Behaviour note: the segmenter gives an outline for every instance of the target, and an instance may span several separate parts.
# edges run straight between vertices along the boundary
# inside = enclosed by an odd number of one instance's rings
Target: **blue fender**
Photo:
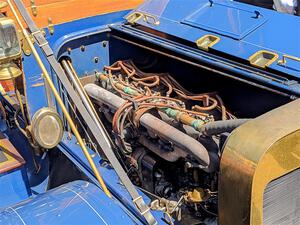
[[[126,213],[116,201],[107,197],[98,187],[91,183],[84,181],[74,181],[51,190],[32,198],[30,198],[13,206],[5,208],[0,212],[0,224],[23,224],[21,225],[29,224],[33,225],[38,224],[40,225],[53,224],[67,225],[84,224],[138,224],[139,222],[129,217]]]

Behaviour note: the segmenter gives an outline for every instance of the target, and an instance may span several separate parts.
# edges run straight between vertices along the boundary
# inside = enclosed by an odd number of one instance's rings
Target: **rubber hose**
[[[238,127],[247,122],[251,120],[249,119],[235,119],[231,120],[219,121],[210,122],[202,126],[200,132],[201,132],[208,136],[216,135],[227,132],[231,132]]]

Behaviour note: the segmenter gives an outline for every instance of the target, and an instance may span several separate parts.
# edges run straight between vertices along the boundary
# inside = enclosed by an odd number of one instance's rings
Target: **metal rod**
[[[78,77],[76,72],[70,62],[71,61],[63,60],[62,59],[61,63],[67,74],[71,80],[75,88],[87,110],[98,127],[100,131],[104,134],[104,138],[110,148],[112,147],[113,142],[108,138],[109,136],[100,119],[98,116],[94,107],[82,85]]]
[[[23,33],[25,38],[28,43],[31,50],[39,66],[42,71],[44,77],[48,83],[50,88],[51,89],[56,100],[68,122],[79,144],[82,149],[84,154],[88,161],[100,185],[107,196],[111,198],[112,197],[98,170],[83,141],[73,121],[62,100],[54,84],[53,83],[51,78],[41,59],[34,46],[27,31],[24,27],[17,14],[10,0],[6,0],[9,5],[13,14],[17,21]]]

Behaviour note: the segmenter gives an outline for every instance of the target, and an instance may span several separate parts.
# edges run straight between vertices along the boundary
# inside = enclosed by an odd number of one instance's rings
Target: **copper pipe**
[[[209,172],[215,171],[218,166],[219,162],[218,156],[216,154],[208,152],[204,146],[193,138],[173,127],[156,117],[149,113],[144,113],[140,118],[140,124],[147,129],[147,130],[156,134],[163,139],[167,140],[195,157],[200,162],[203,167],[203,170]],[[118,110],[120,108],[125,108],[131,105],[125,102],[127,101],[109,91],[94,84],[87,84],[84,88],[89,96],[99,104],[103,104],[114,110]],[[144,97],[140,99],[150,99],[154,97]]]

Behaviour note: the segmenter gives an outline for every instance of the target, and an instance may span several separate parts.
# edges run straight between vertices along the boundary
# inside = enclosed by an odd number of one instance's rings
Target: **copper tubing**
[[[199,161],[203,167],[203,171],[210,172],[214,171],[218,166],[219,162],[218,156],[213,153],[209,153],[203,145],[191,137],[175,128],[149,113],[144,113],[140,118],[140,124],[148,130],[152,132],[162,138],[162,139],[166,140],[195,157]],[[126,101],[120,97],[94,84],[87,84],[84,88],[89,96],[99,104],[103,104],[109,106],[112,110],[117,110],[122,107],[123,107]]]
[[[120,60],[118,63],[123,70],[127,75],[128,77],[142,85],[149,87],[154,87],[158,85],[159,85],[160,80],[158,76],[157,75],[145,77],[139,78],[135,77],[136,72],[134,68],[129,68],[125,66],[124,65]],[[145,81],[152,81],[152,83],[148,83]],[[130,70],[132,71],[129,71]]]
[[[142,105],[147,106],[152,106],[160,108],[171,108],[182,112],[191,114],[197,116],[208,116],[208,114],[201,112],[189,110],[179,107],[169,104],[160,102],[158,103],[151,102],[147,103],[142,103]],[[111,76],[109,73],[108,77],[102,74],[99,77],[102,81],[109,79],[111,86],[112,84],[113,89],[118,92],[121,96],[127,96],[132,97],[132,96],[122,91],[126,87],[121,84],[117,82],[114,82],[111,78],[110,80]],[[138,97],[143,97],[138,100],[136,98],[135,101],[140,102],[142,99],[143,101],[150,100],[156,100],[154,99],[160,100],[164,100],[176,103],[177,104],[182,104],[182,101],[178,99],[162,96],[153,96],[155,95],[144,96],[140,95],[134,95]],[[195,118],[191,117],[190,120],[194,119],[195,121]],[[191,124],[186,124],[189,125]]]
[[[222,117],[222,120],[227,120],[227,112],[222,99],[217,95],[216,94],[216,98],[220,105]]]
[[[123,61],[123,64],[128,67],[134,68],[134,71],[135,69],[137,75],[141,77],[156,76],[157,76],[163,81],[164,81],[167,86],[172,85],[170,86],[174,87],[179,90],[183,91],[184,93],[191,94],[190,92],[186,90],[171,76],[167,73],[159,73],[161,74],[153,73],[147,73],[143,72],[136,67],[132,61],[128,60],[129,61]]]
[[[139,109],[143,107],[153,107],[161,109],[163,111],[165,111],[166,107],[168,109],[172,108],[173,110],[177,110],[178,112],[174,118],[173,116],[173,118],[182,123],[193,127],[198,130],[199,126],[202,125],[202,121],[196,121],[197,119],[189,115],[190,114],[200,117],[206,117],[209,115],[208,114],[196,111],[193,111],[187,110],[181,107],[177,107],[168,103],[164,103],[160,100],[165,100],[175,102],[179,104],[181,103],[181,100],[176,99],[168,97],[160,96],[154,96],[150,94],[149,96],[145,96],[139,95],[137,94],[133,96],[139,96],[139,99],[135,98],[133,100],[139,103]],[[118,122],[118,118],[125,109],[131,105],[131,103],[126,104],[128,105],[124,105],[118,109],[114,117],[113,122],[113,127],[115,132],[119,132],[121,131],[117,129],[116,125]],[[118,93],[123,94],[119,92],[123,90],[125,88],[121,83],[110,80],[110,82],[114,82],[114,87]],[[102,81],[107,79],[108,78],[104,75],[100,75],[99,77]],[[147,100],[151,100],[153,101],[148,103],[142,102]],[[161,102],[152,102],[156,99],[160,101]],[[208,95],[206,99],[209,99]]]
[[[149,88],[158,86],[161,81],[167,89],[166,96],[169,97],[173,91],[180,97],[186,100],[202,101],[204,107],[198,105],[194,106],[194,110],[192,110],[193,114],[197,114],[197,112],[201,112],[208,111],[215,109],[218,105],[218,101],[214,98],[209,95],[213,94],[188,95],[189,93],[184,89],[176,83],[175,85],[181,89],[173,88],[171,83],[174,82],[169,75],[162,76],[149,74],[146,75],[131,64],[131,65],[121,61],[118,61],[111,66],[106,66],[105,69],[108,73],[109,80],[112,82],[112,87],[122,96],[128,96],[128,94],[120,92],[123,87],[119,88],[115,86],[119,83],[124,84],[122,79],[120,79],[120,73],[117,79],[119,81],[113,81],[112,76],[112,72],[122,72],[126,74],[128,78],[132,79],[131,85],[125,85],[134,89],[135,89],[132,85],[134,82],[137,86],[140,84],[148,88],[148,96],[151,96],[151,91]],[[153,83],[147,83],[143,81],[151,81],[152,79]],[[174,100],[176,98],[170,98],[170,100]],[[102,77],[99,79],[106,79]],[[139,75],[141,77],[135,77]],[[142,93],[141,93],[143,95],[147,95]]]
[[[193,108],[198,111],[208,111],[212,110],[216,108],[218,104],[217,100],[213,98],[208,94],[194,95],[192,96],[184,94],[182,91],[175,89],[174,91],[182,98],[187,100],[202,101],[204,106],[205,107],[198,106],[200,105],[195,105]]]

